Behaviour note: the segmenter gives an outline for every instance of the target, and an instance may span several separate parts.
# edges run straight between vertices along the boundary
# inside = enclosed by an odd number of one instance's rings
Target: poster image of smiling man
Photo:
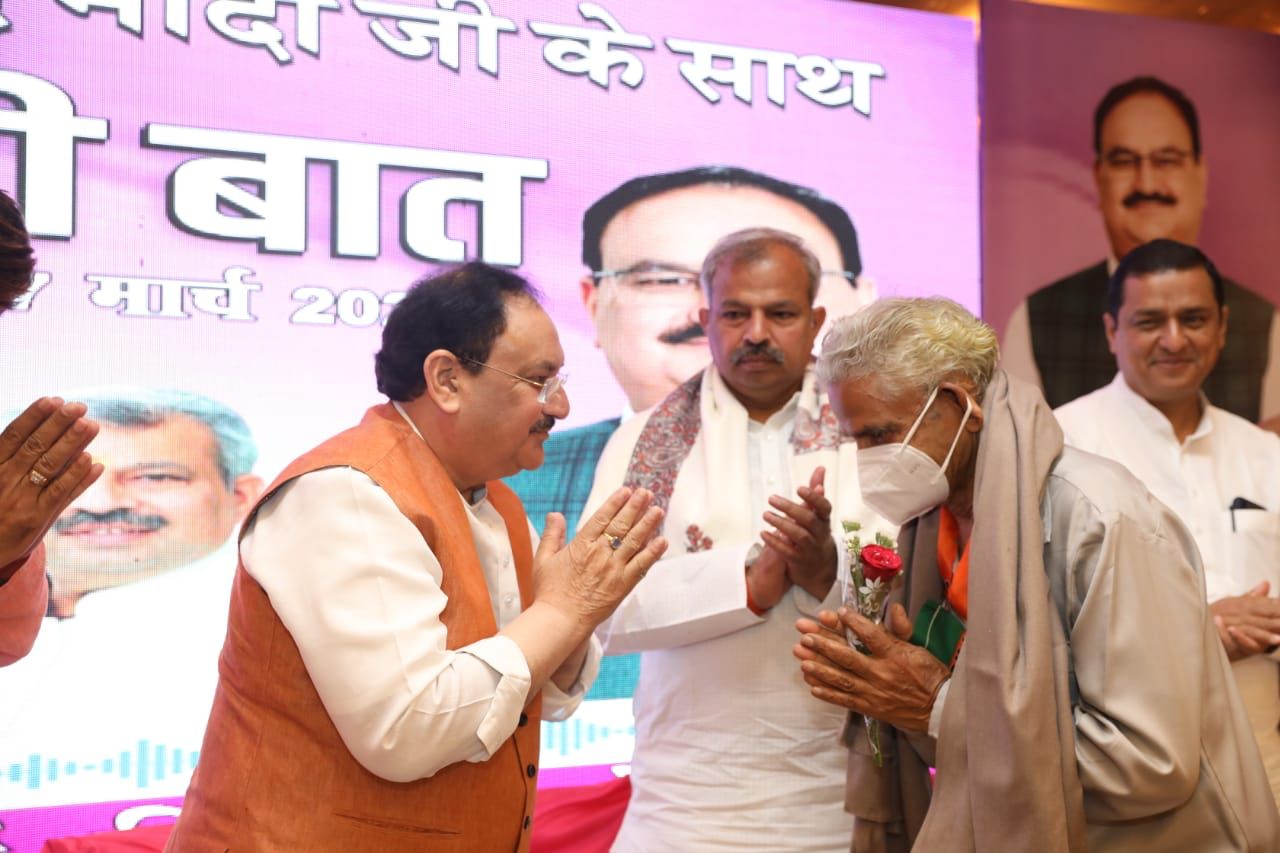
[[[185,391],[108,389],[84,397],[92,417],[101,422],[101,446],[106,469],[100,481],[72,504],[56,522],[48,540],[48,569],[51,579],[53,616],[72,618],[79,599],[96,592],[139,582],[194,563],[221,549],[264,483],[251,471],[257,451],[247,425],[238,414],[212,399]]]
[[[252,471],[259,451],[248,426],[239,414],[218,401],[184,390],[108,387],[77,394],[101,428],[96,445],[105,469],[101,478],[61,515],[46,538],[51,607],[30,655],[0,673],[0,693],[7,697],[0,719],[0,765],[26,764],[34,755],[91,765],[104,754],[164,748],[167,779],[148,779],[147,794],[181,793],[200,745],[215,681],[235,565],[234,532],[264,485]],[[124,799],[139,794],[135,774],[108,772],[98,760],[94,772],[77,773],[71,783],[86,801]],[[87,702],[96,705],[94,725],[85,726],[81,717]]]
[[[1206,208],[1208,168],[1196,106],[1182,90],[1157,76],[1139,76],[1113,85],[1096,106],[1093,121],[1094,182],[1110,253],[1105,259],[1033,292],[1014,312],[1008,324],[1003,347],[1005,367],[1014,375],[1040,383],[1050,406],[1059,406],[1109,384],[1117,368],[1102,330],[1108,280],[1119,259],[1138,246],[1160,237],[1197,245]],[[1280,389],[1280,359],[1272,359],[1275,306],[1264,297],[1228,278],[1225,284],[1232,329],[1217,366],[1204,383],[1204,392],[1214,404],[1256,423],[1277,414],[1276,390]]]

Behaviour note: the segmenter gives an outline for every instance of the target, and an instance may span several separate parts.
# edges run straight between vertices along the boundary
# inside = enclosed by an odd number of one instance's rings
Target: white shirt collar
[[[1176,436],[1168,419],[1161,411],[1130,387],[1121,372],[1117,373],[1109,387],[1118,400],[1131,409],[1146,427],[1155,432],[1166,436],[1176,442]],[[1211,405],[1202,390],[1199,394],[1202,408],[1202,415],[1196,428],[1183,443],[1185,445],[1203,438],[1212,432]]]
[[[711,379],[710,388],[715,406],[740,413],[741,417],[745,418],[752,424],[758,423],[751,420],[746,409],[738,399],[723,377],[712,364],[708,370]],[[794,417],[799,406],[799,401],[804,390],[803,383],[801,389],[797,390],[783,407],[769,417],[763,426],[772,423],[777,419],[788,421]],[[808,379],[808,371],[805,378]]]

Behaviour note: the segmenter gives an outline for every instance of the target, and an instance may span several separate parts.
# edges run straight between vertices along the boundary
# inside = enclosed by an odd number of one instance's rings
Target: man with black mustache
[[[1195,106],[1183,92],[1163,80],[1147,76],[1120,83],[1107,92],[1095,110],[1093,136],[1095,156],[1094,176],[1111,253],[1107,259],[1036,291],[1013,312],[1002,344],[1003,366],[1013,375],[1040,384],[1050,405],[1055,407],[1109,384],[1117,367],[1108,347],[1100,319],[1106,308],[1107,281],[1118,260],[1145,242],[1164,237],[1196,246],[1206,203],[1207,172]],[[1253,292],[1226,278],[1226,302],[1232,318],[1232,331],[1215,371],[1205,381],[1204,391],[1214,404],[1255,423],[1280,414],[1280,364],[1273,364],[1269,354],[1280,325],[1274,322],[1275,305]]]
[[[855,445],[841,442],[826,395],[813,376],[811,351],[827,312],[814,304],[821,276],[821,263],[800,238],[778,230],[759,228],[734,232],[715,244],[699,274],[707,302],[699,317],[707,331],[713,365],[681,384],[656,406],[621,424],[602,455],[587,509],[597,506],[621,484],[649,489],[667,512],[663,530],[669,554],[599,629],[607,653],[641,653],[641,663],[634,701],[636,731],[631,800],[613,851],[688,850],[833,851],[847,849],[853,818],[843,810],[845,756],[834,747],[844,716],[810,695],[788,653],[796,617],[838,603],[837,550],[831,531],[842,522],[859,522],[868,536],[892,529],[864,507],[857,490]]]
[[[58,793],[66,802],[132,799],[141,793],[136,776],[103,770],[99,757],[135,750],[140,741],[164,746],[169,755],[188,756],[200,749],[204,724],[215,686],[217,657],[226,631],[227,608],[235,566],[234,531],[264,486],[252,470],[258,451],[248,425],[238,413],[209,397],[181,390],[113,387],[91,391],[80,398],[100,428],[93,447],[104,468],[102,476],[61,514],[46,537],[49,611],[30,655],[0,673],[0,694],[10,697],[0,719],[0,763],[27,762],[32,754],[52,755],[87,766],[80,774],[59,780]],[[164,779],[150,778],[145,793],[160,796],[181,795],[191,768],[187,759],[174,766],[169,759]],[[16,786],[0,790],[0,799],[13,806],[42,804],[41,792]],[[113,697],[96,709],[94,726],[82,724],[86,697]]]
[[[544,445],[545,461],[541,467],[519,473],[507,481],[523,502],[537,527],[548,512],[563,512],[570,532],[577,527],[603,448],[625,418],[649,408],[709,363],[706,335],[698,314],[703,304],[697,272],[708,250],[719,238],[737,229],[761,226],[779,228],[802,237],[819,259],[821,271],[817,302],[836,318],[876,299],[875,284],[863,278],[857,233],[846,210],[814,190],[742,167],[704,166],[679,171],[641,176],[624,182],[593,203],[583,215],[581,257],[588,270],[579,281],[580,293],[611,371],[627,397],[628,409],[620,416],[553,433]],[[633,655],[607,658],[589,699],[630,698],[636,681],[637,662]]]
[[[108,389],[85,398],[92,417],[103,423],[99,441],[108,462],[105,475],[56,521],[47,544],[51,591],[51,614],[60,618],[74,617],[76,605],[85,595],[142,581],[201,560],[226,544],[234,528],[262,489],[262,480],[251,472],[258,452],[247,425],[238,414],[215,400],[188,392],[162,389]]]
[[[707,251],[724,234],[745,227],[775,227],[801,236],[820,260],[821,274],[817,301],[832,317],[843,316],[875,298],[875,284],[860,277],[862,266],[856,231],[845,209],[816,191],[747,169],[727,166],[704,166],[679,171],[642,176],[626,181],[593,203],[583,215],[582,258],[589,271],[579,280],[581,299],[597,330],[597,343],[628,400],[628,414],[645,411],[709,361],[705,332],[697,314],[703,305],[697,271]],[[537,524],[548,511],[563,512],[572,531],[591,486],[597,458],[622,418],[617,417],[554,434],[545,445],[546,461],[540,469],[523,472],[510,480]]]

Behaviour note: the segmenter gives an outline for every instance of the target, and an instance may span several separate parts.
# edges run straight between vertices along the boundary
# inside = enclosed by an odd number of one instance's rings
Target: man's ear
[[[826,319],[827,313],[826,308],[821,306],[815,306],[812,310],[812,325],[815,330],[821,329]]]
[[[580,296],[583,305],[589,316],[596,331],[595,346],[600,347],[599,333],[596,321],[598,307],[599,289],[594,278],[589,274],[584,276],[579,280]]]
[[[233,484],[233,492],[236,520],[237,525],[243,520],[248,511],[257,501],[265,488],[265,484],[262,478],[253,474],[245,474],[236,478]]]
[[[1103,313],[1102,318],[1105,334],[1108,344],[1109,350],[1113,355],[1116,354],[1116,348],[1115,337],[1117,330],[1116,318],[1108,311]]]
[[[449,414],[456,414],[461,404],[460,393],[461,365],[456,356],[447,350],[438,349],[428,354],[423,363],[423,375],[425,383],[425,393],[441,412]]]
[[[707,330],[710,320],[710,309],[704,305],[698,309],[698,321],[704,330]]]
[[[858,297],[859,308],[865,307],[878,300],[878,285],[875,280],[865,276],[860,275],[856,277],[856,286]]]
[[[963,427],[967,431],[973,433],[980,431],[984,420],[984,414],[981,406],[972,390],[964,385],[953,381],[945,381],[939,384],[939,390],[940,396],[944,394],[957,409],[959,415],[963,414],[970,400],[973,401],[969,416]]]

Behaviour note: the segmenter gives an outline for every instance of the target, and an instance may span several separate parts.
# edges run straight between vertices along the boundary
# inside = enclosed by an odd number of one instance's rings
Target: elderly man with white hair
[[[878,303],[839,323],[825,339],[819,368],[845,435],[857,442],[862,499],[900,525],[904,583],[891,595],[886,628],[848,611],[801,621],[796,655],[815,696],[883,722],[884,765],[877,768],[864,748],[851,752],[850,803],[857,817],[853,850],[992,851],[1272,851],[1280,844],[1280,824],[1257,750],[1205,601],[1203,572],[1193,539],[1175,516],[1121,466],[1069,447],[1040,392],[998,371],[994,332],[954,302],[942,299],[895,299]],[[845,627],[862,640],[865,654],[834,633]],[[928,766],[938,770],[931,790]]]

